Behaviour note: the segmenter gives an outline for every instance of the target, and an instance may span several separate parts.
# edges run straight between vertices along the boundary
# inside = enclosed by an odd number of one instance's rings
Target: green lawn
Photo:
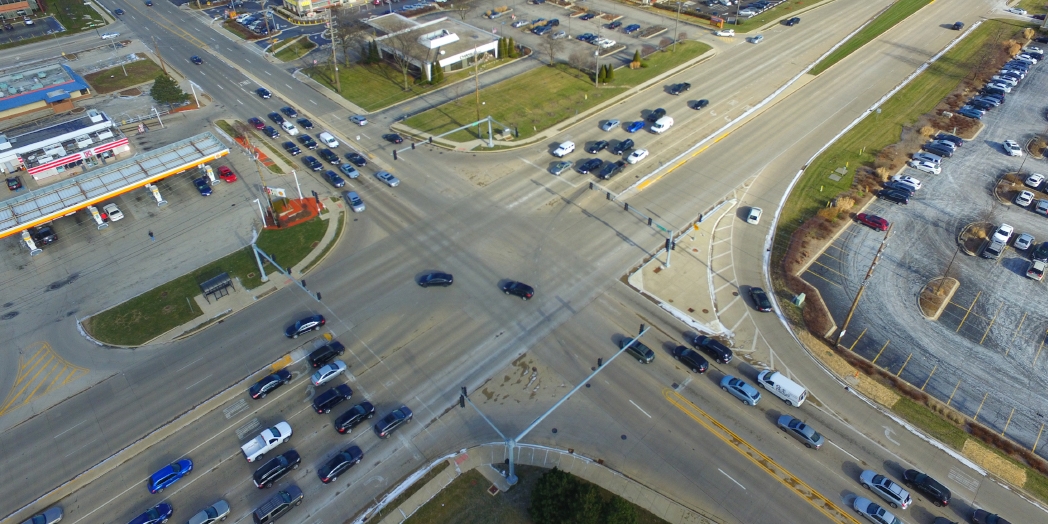
[[[553,67],[540,67],[481,90],[480,95],[481,102],[480,117],[492,116],[502,124],[518,130],[520,139],[525,139],[590,108],[610,100],[630,87],[640,84],[659,74],[706,52],[710,46],[696,42],[686,42],[678,45],[676,52],[665,51],[653,54],[645,61],[649,67],[633,70],[622,68],[615,70],[615,80],[608,87],[594,88],[592,77],[565,64],[558,64]],[[477,120],[476,99],[470,95],[406,119],[405,124],[428,134],[436,135]],[[444,138],[456,141],[468,141],[480,137],[488,128],[484,126],[462,130]]]
[[[152,81],[159,75],[163,73],[161,67],[148,58],[128,64],[85,75],[85,78],[96,94],[104,94],[122,90],[133,86]],[[126,68],[127,76],[123,75]]]
[[[446,460],[432,469],[425,475],[405,490],[381,510],[377,512],[368,519],[371,522],[381,522],[385,516],[396,511],[399,506],[434,478],[450,466]]]
[[[85,323],[85,328],[94,338],[105,343],[133,346],[142,344],[203,314],[192,298],[201,294],[199,283],[225,272],[234,278],[234,285],[242,291],[241,286],[252,289],[262,284],[254,257],[249,248],[244,248],[151,290],[90,318]],[[285,230],[264,230],[259,236],[258,245],[284,266],[293,266],[302,260],[322,237],[327,228],[327,221],[316,219]],[[266,272],[272,274],[276,269],[269,265]]]
[[[969,436],[967,432],[941,417],[930,409],[908,398],[903,397],[893,406],[892,410],[936,439],[945,443],[956,450],[961,450]]]
[[[1031,15],[1036,14],[1043,14],[1048,13],[1048,0],[1021,0],[1014,6],[1025,10]]]
[[[929,4],[933,0],[898,0],[882,13],[872,22],[820,62],[811,70],[811,74],[818,75],[856,50],[885,32],[923,7]]]
[[[297,59],[304,56],[317,47],[316,44],[303,37],[295,40],[291,44],[283,43],[275,53],[274,56],[280,60],[285,62]]]
[[[529,524],[533,522],[529,515],[528,508],[531,502],[531,494],[538,480],[547,470],[533,466],[519,465],[514,468],[519,481],[511,490],[492,496],[485,490],[492,484],[474,469],[458,477],[404,522],[408,524]],[[637,524],[666,524],[665,520],[660,519],[642,508],[637,507]],[[597,487],[603,498],[610,497],[610,493],[602,488]]]
[[[930,111],[962,81],[972,68],[981,63],[989,45],[999,37],[1002,42],[1027,27],[1016,22],[1000,21],[987,21],[883,105],[881,113],[868,116],[814,160],[792,191],[782,210],[773,256],[779,263],[788,245],[788,240],[799,226],[827,204],[829,200],[852,187],[856,166],[871,165],[880,149],[899,141],[903,127],[912,125],[920,115]],[[835,170],[847,166],[848,174],[835,183],[827,176]]]
[[[408,76],[409,90],[404,90],[404,77],[399,67],[384,62],[371,65],[353,64],[349,66],[341,65],[339,71],[343,97],[368,111],[374,111],[410,99],[469,77],[474,73],[474,67],[445,73],[445,80],[438,85],[416,84],[413,77]],[[315,68],[307,68],[306,72],[315,80],[335,91],[330,65],[323,65]],[[499,59],[486,61],[478,69],[482,72],[506,63],[512,59]]]
[[[0,49],[8,49],[36,42],[56,39],[71,34],[103,27],[107,25],[104,19],[93,9],[88,5],[78,0],[52,0],[47,2],[48,8],[45,15],[52,15],[66,28],[67,32],[28,38],[7,43],[0,44]]]

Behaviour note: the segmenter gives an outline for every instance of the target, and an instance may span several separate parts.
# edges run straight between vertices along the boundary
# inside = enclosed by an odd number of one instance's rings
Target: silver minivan
[[[357,193],[352,191],[344,192],[344,197],[347,203],[354,212],[363,212],[366,208],[364,203]]]

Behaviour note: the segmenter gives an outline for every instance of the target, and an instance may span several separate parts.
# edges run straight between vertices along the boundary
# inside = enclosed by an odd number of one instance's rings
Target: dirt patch
[[[828,344],[806,332],[797,331],[798,337],[804,345],[808,347],[809,352],[830,368],[852,388],[880,404],[890,408],[901,398],[894,390],[879,383],[868,376],[859,372],[846,360],[838,355]]]
[[[142,95],[144,93],[137,87],[118,92],[118,96],[135,97]]]
[[[976,222],[969,224],[963,229],[958,237],[958,241],[963,251],[967,254],[973,256],[977,255],[981,249],[983,244],[995,228],[994,224],[987,222]]]
[[[961,451],[964,455],[995,475],[1016,486],[1023,486],[1026,481],[1026,474],[1024,470],[1018,466],[1011,463],[993,451],[972,439],[968,439],[965,443]]]
[[[1027,143],[1026,148],[1029,153],[1033,158],[1040,159],[1044,159],[1045,150],[1048,149],[1048,138],[1044,135],[1037,135]]]
[[[919,305],[922,315],[931,320],[937,320],[946,306],[950,301],[959,287],[959,281],[951,277],[942,277],[930,281],[922,290],[919,297]]]

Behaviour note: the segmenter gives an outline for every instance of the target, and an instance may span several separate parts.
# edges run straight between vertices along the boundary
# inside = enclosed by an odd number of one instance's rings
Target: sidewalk
[[[196,304],[202,310],[203,314],[184,324],[176,327],[146,344],[161,344],[189,337],[215,324],[220,320],[236,313],[250,306],[256,301],[295,282],[282,273],[269,274],[269,281],[253,289],[245,289],[239,281],[234,281],[234,290],[220,299],[205,299],[202,294],[194,297]],[[320,217],[328,219],[327,230],[317,246],[301,261],[290,269],[293,276],[305,275],[304,270],[316,266],[330,251],[325,252],[326,248],[339,240],[335,235],[340,221],[345,221],[347,214],[344,203],[340,201],[327,203],[330,212]]]
[[[516,464],[536,466],[551,469],[555,467],[586,480],[622,497],[632,503],[673,524],[693,523],[708,524],[719,522],[662,495],[648,487],[586,457],[558,449],[524,444],[517,446]],[[379,522],[379,524],[399,524],[414,513],[460,475],[474,468],[502,492],[511,489],[501,471],[495,469],[496,465],[503,468],[507,456],[505,444],[500,442],[470,448],[464,452],[446,459],[450,466],[409,497],[394,511]],[[407,487],[416,478],[413,474],[403,485],[395,487],[387,498]],[[439,465],[442,461],[437,461],[426,470]],[[364,522],[363,516],[353,523]]]

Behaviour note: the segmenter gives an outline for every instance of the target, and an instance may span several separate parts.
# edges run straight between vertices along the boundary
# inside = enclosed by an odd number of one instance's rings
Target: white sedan
[[[902,182],[908,185],[913,186],[915,190],[919,190],[922,186],[922,182],[918,179],[907,175],[894,175],[890,180],[895,181]]]
[[[1043,183],[1045,179],[1044,175],[1036,173],[1033,173],[1025,179],[1025,185],[1035,189],[1039,187]]]
[[[1024,190],[1019,193],[1014,200],[1015,204],[1024,207],[1028,206],[1032,203],[1034,195],[1031,191]]]
[[[115,222],[120,220],[124,218],[124,215],[121,210],[117,207],[115,203],[111,203],[104,206],[103,211],[108,215],[110,222]]]
[[[1004,149],[1010,156],[1017,157],[1021,157],[1023,153],[1019,145],[1016,141],[1012,140],[1005,140],[1003,144]]]
[[[940,166],[928,161],[911,160],[909,163],[909,166],[917,170],[937,175],[941,173],[941,168]]]
[[[635,164],[642,160],[648,156],[648,150],[644,149],[635,150],[627,157],[626,161],[631,164]]]
[[[1024,251],[1029,249],[1035,242],[1035,238],[1031,234],[1023,233],[1017,236],[1013,246],[1016,250],[1020,250]]]
[[[1024,10],[1019,8],[1014,7],[1006,9],[1006,13],[1007,12],[1018,15],[1025,16],[1027,15],[1027,11]]]
[[[751,207],[748,215],[746,221],[751,224],[758,225],[762,214],[762,209],[758,207]]]
[[[344,373],[347,368],[346,364],[341,360],[337,360],[326,365],[321,368],[311,376],[311,381],[314,386],[319,386],[331,380]]]
[[[1012,235],[1014,231],[1014,227],[1006,223],[1002,223],[999,227],[994,233],[992,239],[993,241],[1002,243],[1007,244]]]

